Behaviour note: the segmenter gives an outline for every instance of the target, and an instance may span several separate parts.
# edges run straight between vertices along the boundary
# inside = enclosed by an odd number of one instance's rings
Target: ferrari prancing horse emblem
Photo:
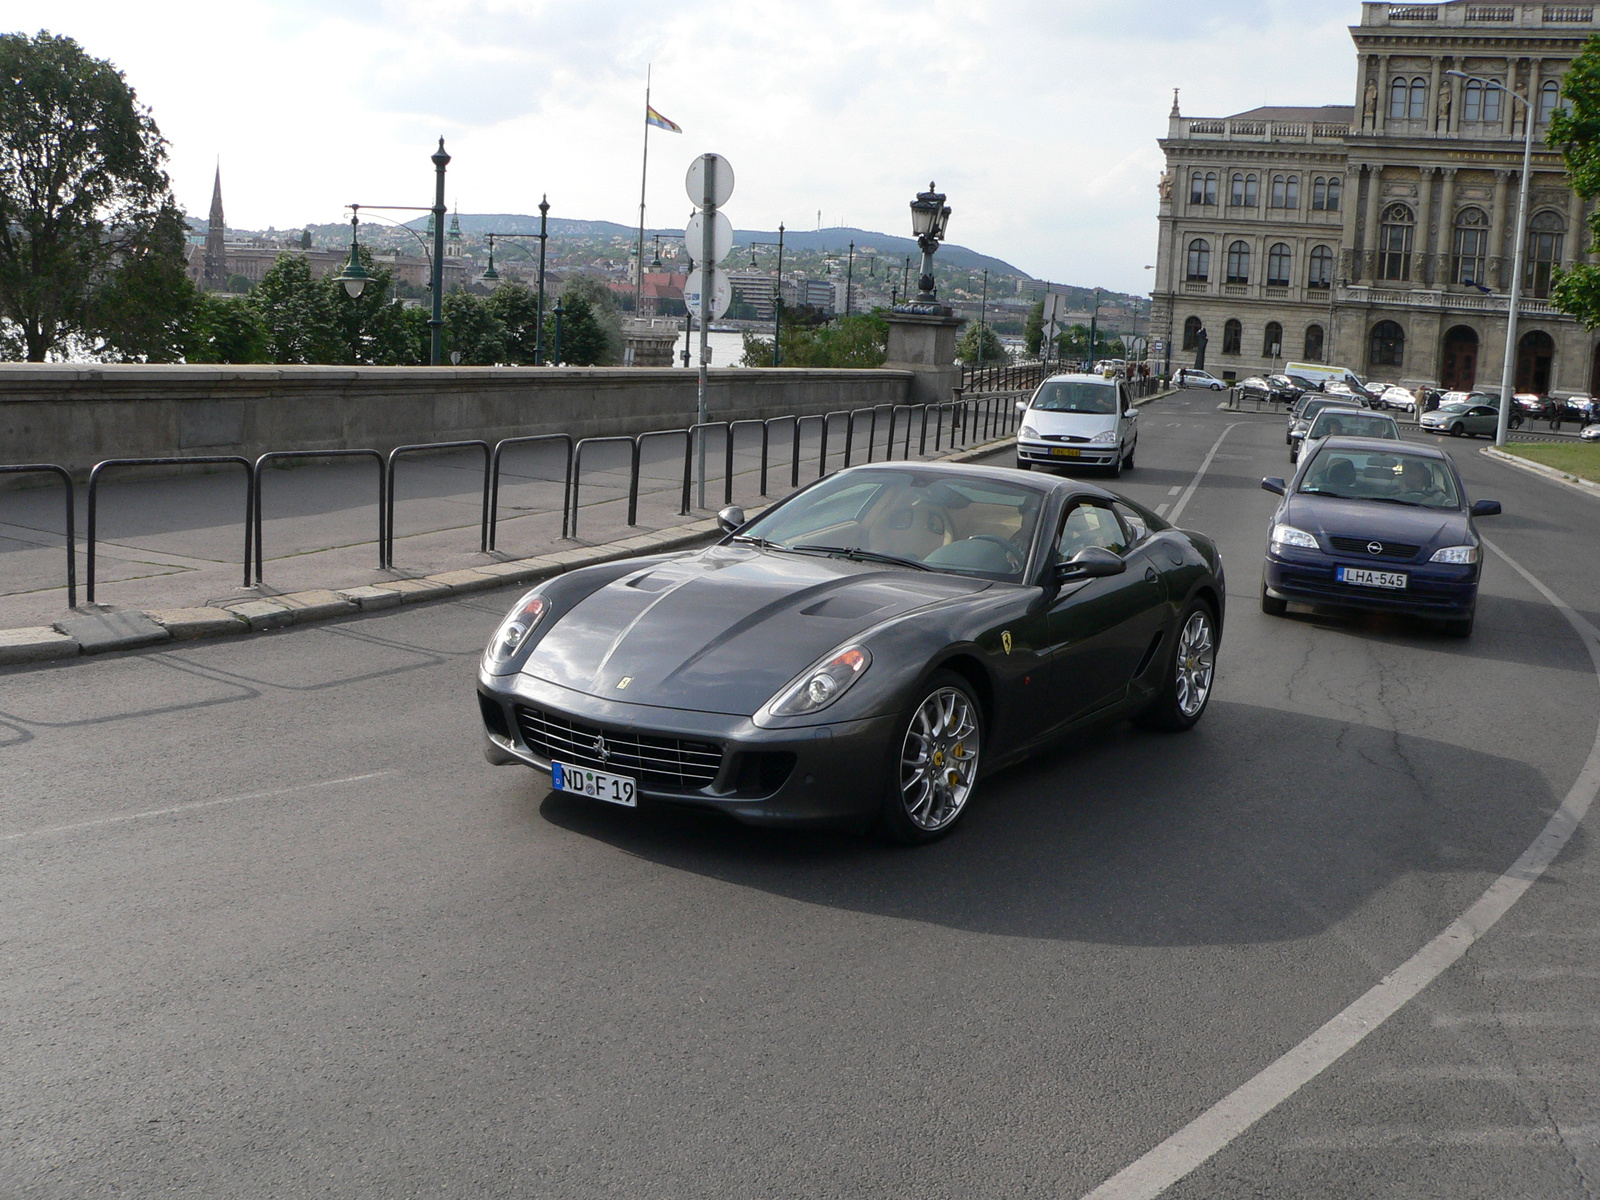
[[[1010,655],[1013,643],[1010,631],[1002,631],[1001,640],[1004,651],[1007,655]]]
[[[619,681],[616,686],[618,690],[626,689],[632,681],[632,676],[624,676]]]

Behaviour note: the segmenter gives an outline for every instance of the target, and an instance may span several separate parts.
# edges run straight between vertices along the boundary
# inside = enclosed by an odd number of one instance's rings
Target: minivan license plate
[[[552,785],[554,790],[574,793],[629,807],[637,807],[636,781],[628,777],[619,776],[552,761]]]
[[[1400,590],[1406,589],[1408,585],[1408,576],[1402,572],[1386,572],[1362,568],[1338,567],[1337,576],[1341,582],[1355,585]]]
[[[1050,450],[1052,455],[1058,457],[1080,457],[1080,450],[1075,447],[1054,447]]]

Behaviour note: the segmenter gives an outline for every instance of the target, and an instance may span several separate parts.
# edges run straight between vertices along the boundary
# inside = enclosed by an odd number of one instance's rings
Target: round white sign
[[[719,319],[725,314],[731,302],[731,282],[727,273],[720,268],[715,268],[711,286],[711,320]],[[690,313],[698,319],[701,312],[701,295],[705,285],[705,272],[698,268],[689,275],[684,288],[685,305]]]
[[[694,160],[689,167],[686,177],[686,190],[689,198],[696,207],[719,207],[727,202],[735,185],[733,169],[726,159],[716,154],[705,154]],[[708,172],[712,178],[712,188],[708,197],[706,189]]]
[[[722,211],[714,211],[712,220],[713,252],[710,260],[713,264],[721,262],[732,251],[734,231],[730,221]],[[704,214],[702,210],[691,217],[685,231],[684,244],[690,258],[698,264],[703,258]]]

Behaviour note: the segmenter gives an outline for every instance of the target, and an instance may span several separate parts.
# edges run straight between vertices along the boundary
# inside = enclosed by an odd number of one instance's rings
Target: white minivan
[[[1106,466],[1114,476],[1133,466],[1137,437],[1137,409],[1133,407],[1124,380],[1117,377],[1088,374],[1060,374],[1044,380],[1029,400],[1017,402],[1022,415],[1016,442],[1018,468],[1030,469],[1033,464]]]

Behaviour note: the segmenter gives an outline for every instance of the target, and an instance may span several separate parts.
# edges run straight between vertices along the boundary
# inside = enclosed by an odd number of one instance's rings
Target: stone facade
[[[1194,364],[1196,327],[1206,329],[1206,368],[1240,378],[1297,360],[1333,362],[1375,379],[1463,388],[1495,386],[1502,372],[1526,114],[1531,106],[1534,134],[1526,257],[1518,331],[1517,390],[1569,393],[1600,391],[1599,338],[1548,301],[1552,272],[1588,259],[1587,209],[1568,185],[1560,155],[1542,141],[1564,71],[1599,27],[1592,4],[1441,2],[1437,4],[1362,3],[1361,23],[1350,29],[1357,53],[1354,106],[1262,108],[1224,118],[1184,118],[1175,98],[1166,138],[1151,336],[1170,366]],[[1520,99],[1454,76],[1449,71],[1498,81]]]

